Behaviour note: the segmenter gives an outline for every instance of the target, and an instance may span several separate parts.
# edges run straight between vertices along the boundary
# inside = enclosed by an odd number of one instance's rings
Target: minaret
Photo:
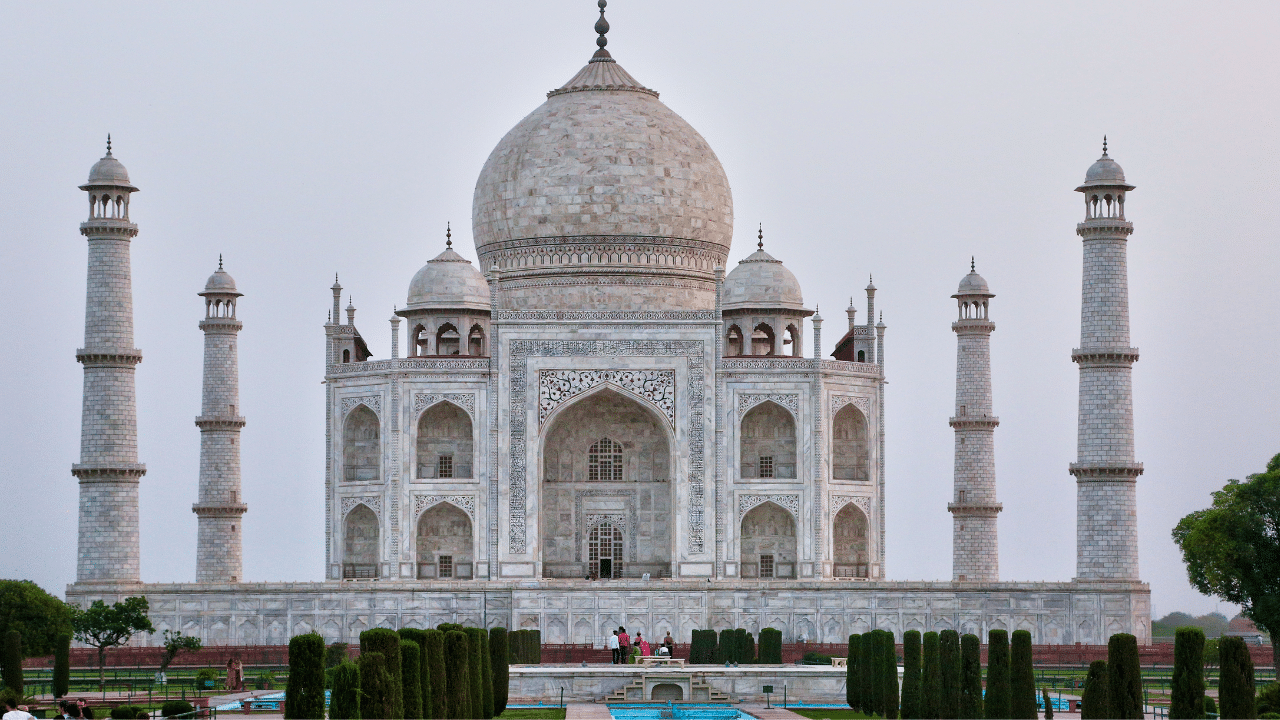
[[[995,297],[971,261],[971,272],[962,279],[956,294],[959,316],[952,326],[958,341],[956,375],[956,411],[950,422],[955,431],[954,460],[954,498],[947,508],[953,515],[953,580],[965,582],[995,582],[999,580],[997,531],[997,516],[1003,507],[997,502],[994,455],[994,430],[1000,421],[993,415],[991,386],[990,335],[995,328],[988,315],[989,299]]]
[[[869,283],[866,288],[867,300],[867,318],[866,327],[873,332],[875,321],[874,301],[876,288],[871,277],[869,275]],[[876,364],[875,353],[875,347],[873,343],[869,343],[865,361],[872,364]]]
[[[242,324],[236,317],[237,298],[241,296],[231,276],[223,270],[221,255],[218,269],[209,278],[203,292],[198,293],[205,299],[206,316],[198,325],[205,333],[203,390],[201,415],[194,421],[201,431],[201,444],[198,501],[192,508],[198,519],[196,581],[200,583],[227,583],[242,582],[242,515],[248,510],[241,495],[240,432],[246,421],[238,413],[238,355],[236,344]]]
[[[1135,187],[1126,183],[1122,168],[1108,157],[1105,138],[1102,157],[1087,170],[1085,183],[1076,189],[1086,196],[1086,219],[1076,226],[1083,243],[1083,275],[1080,348],[1073,350],[1071,359],[1079,365],[1078,459],[1069,466],[1077,481],[1077,577],[1082,580],[1135,581],[1139,579],[1136,512],[1136,480],[1144,468],[1134,460],[1131,372],[1139,352],[1130,346],[1127,271],[1127,240],[1133,228],[1124,215],[1125,194]]]
[[[130,195],[138,189],[130,183],[126,168],[112,156],[109,136],[106,155],[92,167],[87,183],[81,186],[90,201],[90,217],[79,226],[88,243],[88,263],[84,347],[77,351],[76,359],[84,366],[81,455],[72,469],[80,484],[77,583],[136,583],[140,581],[138,485],[146,470],[137,457],[135,366],[142,361],[141,352],[134,347],[130,253],[131,241],[139,230],[129,219]]]

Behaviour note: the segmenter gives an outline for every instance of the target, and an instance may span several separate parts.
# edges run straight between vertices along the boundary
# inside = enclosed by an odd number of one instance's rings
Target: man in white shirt
[[[607,638],[607,647],[612,651],[612,664],[619,664],[620,660],[620,645],[617,631],[615,629]]]
[[[9,698],[6,701],[6,711],[1,720],[34,720],[35,717],[23,710],[18,710],[15,699]]]

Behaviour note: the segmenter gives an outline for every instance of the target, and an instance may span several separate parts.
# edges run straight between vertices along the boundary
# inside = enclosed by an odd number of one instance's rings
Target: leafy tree
[[[959,718],[974,719],[984,717],[983,708],[981,654],[981,646],[979,638],[975,635],[967,633],[961,637],[960,705]]]
[[[42,657],[52,654],[56,651],[58,635],[72,633],[70,608],[58,598],[48,593],[33,582],[24,580],[0,580],[0,638],[11,629],[21,633],[26,654],[31,657]]]
[[[194,652],[203,648],[202,642],[197,637],[185,635],[180,631],[165,630],[163,634],[164,648],[159,671],[164,672],[180,652],[184,650]]]
[[[915,629],[903,633],[903,648],[904,670],[900,711],[901,717],[905,719],[923,718],[922,696],[921,657],[921,633]]]
[[[69,692],[70,670],[69,654],[71,639],[70,632],[59,635],[56,640],[54,658],[54,665],[52,681],[54,698],[62,698]]]
[[[448,679],[446,718],[464,719],[473,717],[471,710],[471,691],[470,686],[471,674],[469,666],[470,652],[468,635],[460,630],[450,630],[444,635],[445,669]]]
[[[883,714],[885,718],[899,718],[899,690],[895,642],[892,632],[883,631],[882,658],[882,676],[881,681],[883,685],[882,696]]]
[[[13,690],[21,696],[24,692],[23,658],[21,633],[14,629],[4,633],[3,646],[3,673],[4,687]]]
[[[284,717],[288,719],[323,719],[325,712],[325,696],[324,667],[325,643],[322,636],[315,632],[292,637],[289,644],[289,672],[286,690]]]
[[[448,718],[447,711],[449,678],[446,670],[444,648],[444,640],[445,634],[438,630],[427,630],[424,634],[424,639],[428,669],[427,674],[430,680],[431,686],[430,698],[431,702],[431,710],[428,715],[424,706],[424,714],[431,718]]]
[[[1247,647],[1241,637],[1224,637],[1220,641],[1221,661],[1219,688],[1220,715],[1225,718],[1251,718],[1256,717],[1254,675],[1252,661]]]
[[[940,718],[952,720],[960,717],[960,701],[961,685],[960,676],[961,664],[960,639],[956,630],[943,630],[940,634],[941,690]]]
[[[336,642],[327,647],[325,657],[325,669],[336,667],[342,663],[347,657],[348,643]]]
[[[406,720],[419,720],[423,717],[422,710],[422,683],[421,660],[421,647],[415,642],[402,636],[401,641],[402,691],[403,710]]]
[[[1108,661],[1110,717],[1120,720],[1141,719],[1143,715],[1143,697],[1141,683],[1141,672],[1136,637],[1126,633],[1117,633],[1110,637],[1108,645]]]
[[[942,718],[940,712],[942,688],[941,675],[940,642],[939,634],[935,632],[927,632],[923,635],[922,696],[921,718]]]
[[[507,642],[508,634],[506,628],[496,627],[489,630],[489,641],[490,661],[492,669],[493,695],[493,717],[499,717],[505,711],[508,700],[509,690],[509,660]]]
[[[1267,462],[1266,472],[1250,475],[1246,481],[1230,480],[1222,490],[1214,492],[1212,507],[1186,515],[1171,532],[1181,550],[1191,584],[1201,592],[1241,606],[1241,613],[1271,634],[1274,663],[1280,667],[1280,453]]]
[[[1176,630],[1173,674],[1169,717],[1173,720],[1193,720],[1203,717],[1204,677],[1203,656],[1205,640],[1204,630],[1197,627],[1181,627]]]
[[[1007,631],[1002,629],[991,629],[988,634],[988,660],[986,694],[984,700],[984,717],[994,719],[1014,717],[1011,710],[1010,650]]]
[[[360,712],[362,717],[385,719],[393,717],[394,705],[392,701],[393,689],[391,682],[391,675],[387,668],[385,657],[382,652],[362,650],[359,660],[360,700]]]
[[[1082,695],[1081,720],[1101,720],[1112,717],[1109,694],[1110,686],[1108,665],[1106,661],[1099,660],[1091,662]]]
[[[1028,630],[1015,630],[1012,635],[1010,659],[1010,718],[1036,720],[1037,714],[1037,703],[1033,661],[1032,637]]]
[[[860,678],[859,673],[860,647],[862,638],[862,634],[850,634],[848,641],[848,655],[846,663],[846,702],[853,711],[861,710]]]
[[[108,648],[122,645],[139,632],[154,633],[154,627],[147,615],[149,604],[145,597],[136,596],[108,606],[101,600],[94,601],[88,609],[83,610],[74,606],[69,606],[75,639],[97,649],[100,687],[105,687],[105,653]]]

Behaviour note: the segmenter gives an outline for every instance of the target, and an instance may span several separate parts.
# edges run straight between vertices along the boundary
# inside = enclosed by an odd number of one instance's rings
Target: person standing
[[[646,656],[650,655],[650,646],[647,640],[643,640],[642,633],[637,632],[636,638],[637,644],[640,647],[640,656]]]
[[[662,642],[662,646],[666,648],[668,656],[673,657],[674,655],[674,641],[669,631],[668,630]]]
[[[629,661],[630,653],[630,637],[626,632],[624,626],[619,626],[618,637],[620,647],[621,663],[626,665]]]
[[[617,630],[613,630],[607,639],[607,647],[611,650],[612,658],[612,664],[620,664],[620,644]]]

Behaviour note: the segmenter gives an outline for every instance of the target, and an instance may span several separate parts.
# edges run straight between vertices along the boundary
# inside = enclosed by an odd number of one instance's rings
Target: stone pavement
[[[736,707],[744,713],[760,720],[783,720],[793,718],[801,718],[805,717],[780,707],[774,706],[766,708],[765,704],[755,703],[743,703]]]
[[[568,703],[566,706],[566,720],[611,720],[611,715],[607,705],[600,703]]]

